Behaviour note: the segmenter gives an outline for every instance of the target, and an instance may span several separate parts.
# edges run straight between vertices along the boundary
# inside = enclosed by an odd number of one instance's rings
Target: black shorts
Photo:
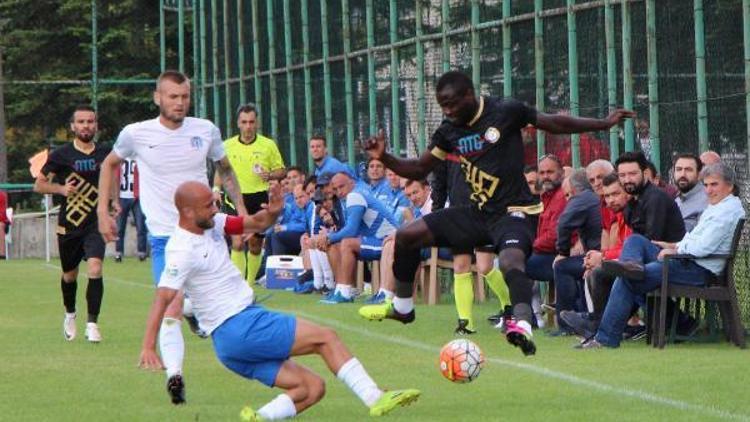
[[[505,214],[491,214],[483,212],[471,206],[462,206],[442,209],[424,216],[423,218],[435,240],[435,246],[442,247],[449,247],[456,251],[473,251],[475,247],[481,247],[492,244],[496,253],[508,248],[520,249],[528,256],[531,252],[534,236],[527,218]]]
[[[83,259],[96,258],[103,259],[105,252],[105,243],[95,223],[80,232],[63,235],[58,235],[58,248],[63,272],[68,272],[77,268],[80,263]]]
[[[242,194],[243,202],[249,215],[251,215],[263,209],[261,205],[268,202],[269,199],[267,190],[265,191],[247,194]],[[236,216],[237,212],[235,208],[231,203],[231,201],[226,197],[224,206],[226,214]],[[265,233],[256,233],[253,235],[257,238],[265,238]]]
[[[269,199],[267,191],[266,191],[247,194],[242,194],[243,202],[248,214],[252,215],[264,208],[260,207],[263,203],[267,203]],[[231,215],[237,215],[237,211],[229,198],[227,197],[224,204],[224,213]]]

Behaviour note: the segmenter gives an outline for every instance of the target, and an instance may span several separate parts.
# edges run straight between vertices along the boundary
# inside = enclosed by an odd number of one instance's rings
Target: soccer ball
[[[479,376],[484,363],[484,357],[479,347],[473,342],[467,339],[457,339],[448,343],[441,349],[439,361],[441,373],[444,377],[453,382],[460,383],[464,383],[471,382]]]

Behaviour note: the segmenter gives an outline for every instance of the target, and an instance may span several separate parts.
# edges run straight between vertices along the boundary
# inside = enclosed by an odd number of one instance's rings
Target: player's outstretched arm
[[[376,136],[369,138],[364,142],[363,147],[370,158],[374,158],[383,162],[385,166],[400,176],[414,180],[424,179],[440,161],[427,150],[418,159],[407,159],[396,157],[386,152],[386,141],[384,132],[381,128]]]
[[[284,208],[284,199],[281,186],[279,183],[272,185],[269,191],[269,202],[264,205],[264,209],[252,215],[247,215],[243,216],[243,228],[245,232],[262,232],[273,225],[277,220]]]
[[[97,214],[99,231],[107,243],[116,240],[117,236],[117,226],[115,220],[110,214],[110,203],[115,199],[113,194],[114,186],[116,183],[115,179],[118,173],[122,160],[117,154],[111,151],[102,163],[99,176],[98,193]]]
[[[150,311],[147,322],[138,365],[142,369],[159,370],[163,369],[163,364],[156,351],[156,340],[164,313],[168,305],[177,294],[176,290],[164,287],[161,287],[156,290],[155,298]]]
[[[237,211],[238,215],[246,215],[247,211],[244,206],[244,202],[242,196],[238,180],[227,157],[225,156],[216,162],[217,166],[218,181],[220,179],[225,191],[229,196]]]
[[[599,119],[580,117],[575,117],[567,115],[557,114],[538,113],[535,126],[540,129],[548,132],[558,134],[577,133],[606,130],[621,123],[626,119],[635,117],[635,113],[629,110],[617,109],[609,114],[605,119]]]

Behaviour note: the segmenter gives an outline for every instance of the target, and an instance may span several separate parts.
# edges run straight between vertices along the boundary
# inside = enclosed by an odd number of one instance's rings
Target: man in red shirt
[[[606,305],[614,279],[601,271],[601,263],[603,259],[610,260],[619,258],[625,239],[632,234],[632,229],[625,223],[624,210],[630,200],[630,196],[623,188],[616,173],[611,173],[602,179],[601,183],[607,208],[613,213],[614,219],[608,235],[609,245],[602,244],[602,251],[593,250],[588,251],[584,260],[584,266],[586,270],[584,277],[591,287],[593,310],[587,316],[574,311],[562,311],[559,316],[566,324],[575,330],[578,335],[588,338],[595,334],[602,314]]]
[[[530,279],[540,281],[552,282],[554,277],[552,264],[557,253],[555,245],[557,238],[557,226],[558,220],[565,208],[567,201],[561,187],[563,179],[563,166],[556,155],[545,155],[538,161],[538,179],[541,186],[541,198],[544,208],[539,217],[536,233],[536,237],[533,243],[533,252],[526,264],[526,273]]]

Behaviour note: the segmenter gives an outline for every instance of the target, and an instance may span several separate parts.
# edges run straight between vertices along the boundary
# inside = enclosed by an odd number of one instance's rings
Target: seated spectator
[[[713,164],[720,163],[721,159],[720,155],[716,152],[711,150],[708,150],[699,155],[700,160],[703,166],[707,166]]]
[[[0,260],[5,260],[7,252],[5,243],[6,241],[6,236],[9,230],[10,223],[7,214],[7,209],[8,197],[5,191],[0,190]]]
[[[666,193],[672,198],[676,198],[679,192],[673,185],[667,184],[658,172],[653,162],[647,160],[647,167],[644,171],[644,176],[647,180],[655,185]]]
[[[408,207],[404,210],[404,214],[403,222],[410,222],[425,215],[429,214],[432,210],[433,203],[431,195],[431,188],[426,180],[407,180],[404,190],[405,195],[408,199],[409,203]]]
[[[554,281],[553,269],[552,265],[557,254],[556,248],[557,234],[557,223],[564,210],[567,203],[564,192],[561,187],[563,179],[563,166],[555,155],[548,155],[541,158],[538,164],[539,174],[539,180],[541,187],[541,197],[544,209],[539,217],[536,234],[532,249],[532,253],[526,264],[526,273],[531,280],[550,282]]]
[[[642,235],[649,239],[654,240],[673,242],[679,241],[685,234],[684,223],[678,207],[674,200],[648,180],[644,175],[649,163],[641,152],[626,152],[619,157],[616,163],[616,168],[621,183],[626,192],[632,196],[625,211],[625,220],[634,232]]]
[[[404,210],[409,207],[410,204],[402,186],[402,178],[390,169],[386,169],[385,174],[390,190],[390,200],[387,204],[393,215],[401,222],[403,219]]]
[[[557,253],[553,265],[556,299],[556,311],[560,334],[569,334],[573,333],[564,321],[560,320],[560,312],[564,310],[582,310],[577,304],[582,296],[580,286],[584,271],[583,263],[584,255],[571,256],[571,250],[573,243],[573,233],[577,233],[585,251],[594,250],[599,250],[601,246],[601,222],[600,199],[591,189],[585,170],[579,169],[563,181],[563,189],[568,201],[563,212],[558,221],[556,247]]]
[[[430,186],[426,180],[407,180],[405,186],[404,191],[409,200],[409,204],[403,213],[403,223],[408,223],[432,212],[432,202]],[[383,249],[381,254],[380,265],[381,274],[379,291],[365,301],[368,304],[379,304],[394,297],[395,285],[395,277],[392,270],[392,265],[395,248],[394,236],[387,236],[383,242]],[[441,256],[441,259],[453,259],[448,250],[443,250],[449,254]],[[425,250],[425,255],[429,254],[429,250]]]
[[[602,244],[602,250],[590,250],[586,253],[583,263],[585,272],[584,277],[591,288],[592,304],[593,308],[588,312],[577,312],[570,310],[564,310],[560,312],[560,319],[569,327],[577,327],[576,333],[584,338],[589,338],[594,335],[599,325],[600,319],[607,302],[614,278],[605,273],[601,269],[601,263],[603,259],[618,259],[624,241],[632,233],[632,229],[625,223],[624,210],[630,200],[630,196],[621,185],[617,174],[613,173],[602,179],[602,184],[607,208],[614,213],[615,220],[608,236],[609,245]]]
[[[367,173],[370,192],[373,196],[384,204],[390,205],[392,199],[391,186],[385,176],[385,166],[380,160],[374,159],[369,159],[367,163]]]
[[[291,166],[287,168],[286,177],[285,177],[289,182],[289,188],[293,190],[297,185],[304,185],[305,179],[306,179],[306,175],[304,171],[301,167],[297,166]]]
[[[741,200],[733,194],[736,182],[735,172],[730,167],[721,163],[705,166],[700,175],[708,195],[709,204],[695,228],[677,242],[651,241],[643,236],[635,234],[627,238],[618,261],[605,261],[602,265],[603,270],[617,278],[613,287],[596,335],[588,341],[581,344],[581,348],[619,347],[625,325],[636,297],[659,288],[662,282],[663,257],[675,254],[689,254],[696,258],[688,260],[669,260],[670,281],[678,284],[695,285],[705,285],[709,280],[722,272],[725,266],[725,258],[705,258],[710,254],[729,254],[735,228],[739,220],[746,216]]]
[[[336,260],[331,260],[329,256],[338,256],[338,245],[332,246],[329,250],[319,249],[315,243],[315,237],[321,233],[325,233],[329,231],[337,231],[339,218],[344,218],[339,216],[340,201],[334,196],[330,184],[330,175],[324,174],[316,179],[317,184],[312,198],[314,204],[306,221],[306,234],[301,237],[301,248],[304,262],[307,256],[312,274],[312,285],[301,286],[299,293],[310,293],[314,291],[322,294],[331,292],[335,287],[334,277]],[[309,281],[308,278],[301,281]]]
[[[345,224],[337,230],[331,233],[322,231],[314,238],[314,242],[318,249],[327,250],[333,245],[340,245],[337,256],[330,260],[338,262],[335,291],[321,303],[333,304],[353,302],[353,286],[358,258],[364,261],[371,261],[380,259],[383,246],[383,240],[389,235],[395,233],[398,224],[395,218],[388,210],[387,206],[377,199],[365,188],[358,184],[346,173],[341,172],[335,175],[331,181],[332,186],[336,196],[346,204]]]
[[[312,211],[312,205],[309,197],[301,184],[297,184],[293,190],[294,200],[293,204],[285,203],[283,213],[278,222],[273,227],[272,233],[266,236],[266,241],[271,244],[270,250],[272,255],[296,255],[300,253],[300,238],[305,233],[307,224],[307,217]]]
[[[606,248],[610,245],[609,232],[615,219],[614,214],[608,206],[607,208],[604,197],[603,179],[614,172],[614,167],[609,161],[602,159],[598,159],[586,165],[586,175],[593,191],[600,197],[600,206],[602,221],[602,248]]]
[[[676,156],[673,165],[673,175],[674,181],[679,193],[675,200],[680,210],[685,226],[686,231],[691,231],[697,223],[701,214],[708,205],[708,199],[703,185],[699,179],[699,174],[702,169],[703,165],[697,156],[688,153]]]
[[[538,173],[538,169],[536,165],[527,165],[524,169],[524,175],[528,185],[530,192],[538,198],[540,194],[539,186],[538,181],[539,176]]]

